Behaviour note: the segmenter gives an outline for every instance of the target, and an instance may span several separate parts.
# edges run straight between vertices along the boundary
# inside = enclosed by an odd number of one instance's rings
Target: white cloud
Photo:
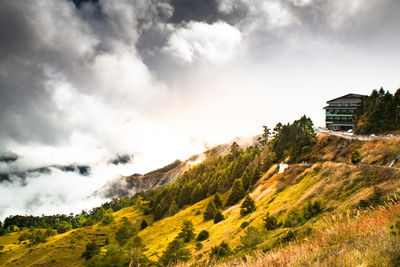
[[[235,28],[224,22],[217,22],[213,24],[209,24],[200,22],[190,22],[182,28],[177,29],[172,35],[169,40],[168,45],[165,49],[166,53],[170,53],[184,62],[189,63],[206,61],[205,62],[217,64],[228,61],[236,51],[241,42],[241,35],[238,29]]]

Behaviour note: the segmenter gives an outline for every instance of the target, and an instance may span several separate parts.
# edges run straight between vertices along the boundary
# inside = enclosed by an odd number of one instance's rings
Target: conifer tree
[[[252,174],[251,181],[251,185],[253,185],[257,183],[258,179],[260,179],[261,175],[260,169],[259,169],[258,165],[256,165]]]
[[[223,208],[223,204],[221,199],[218,193],[216,193],[214,197],[213,201],[217,209],[221,209]]]
[[[249,167],[247,167],[245,171],[244,171],[242,176],[241,178],[244,190],[246,191],[248,190],[251,183],[249,173],[248,175]]]
[[[228,178],[225,174],[221,174],[218,179],[217,191],[220,193],[222,193],[226,192],[229,188],[229,183],[230,185]]]
[[[230,206],[235,204],[244,197],[244,192],[245,194],[243,187],[242,182],[240,179],[236,179],[233,184],[231,192],[225,205],[226,206]]]
[[[173,200],[168,211],[168,214],[172,216],[173,215],[175,215],[179,210],[179,208],[176,203],[175,200]]]
[[[184,242],[188,242],[194,238],[195,237],[193,224],[192,223],[190,220],[184,220],[182,226],[181,231],[178,235],[178,239],[179,238],[183,239]]]
[[[251,198],[249,194],[247,194],[241,206],[240,213],[243,216],[248,214],[254,211],[255,209],[255,203],[253,199]]]
[[[217,210],[217,212],[214,218],[214,222],[215,224],[225,219],[221,212],[222,211]]]
[[[199,202],[201,199],[202,201],[203,193],[203,188],[201,184],[200,183],[198,184],[197,185],[193,191],[191,195],[191,203],[193,204]]]
[[[157,220],[161,219],[164,214],[164,210],[162,208],[160,204],[159,203],[156,207],[154,214],[154,220]]]
[[[216,206],[215,205],[213,200],[210,200],[207,205],[206,210],[204,213],[204,219],[205,221],[213,219],[215,217],[217,210]]]
[[[182,188],[179,197],[179,203],[181,207],[185,205],[187,205],[191,203],[191,189],[189,185],[185,183]]]
[[[148,227],[148,225],[147,221],[143,219],[141,223],[141,226],[140,227],[142,230]]]

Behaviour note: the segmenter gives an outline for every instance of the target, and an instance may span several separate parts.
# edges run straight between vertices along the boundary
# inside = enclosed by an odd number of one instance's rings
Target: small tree
[[[140,228],[142,230],[148,227],[148,224],[146,220],[144,218],[141,223]]]
[[[213,201],[217,209],[221,209],[223,208],[223,204],[221,199],[218,193],[216,193],[214,197]]]
[[[57,232],[60,233],[64,233],[72,229],[72,227],[71,223],[70,223],[66,221],[60,221],[57,226]]]
[[[107,209],[103,215],[102,219],[101,221],[102,225],[107,225],[114,221],[114,219],[113,214],[112,216],[113,211],[110,207],[109,209]]]
[[[176,214],[177,212],[178,214],[179,208],[177,204],[176,204],[175,200],[173,200],[168,211],[168,214],[171,215],[171,216]]]
[[[154,215],[154,219],[155,221],[161,219],[164,214],[164,210],[162,208],[160,204],[158,204],[155,209]]]
[[[210,200],[208,203],[207,208],[206,206],[206,211],[204,213],[204,219],[205,221],[213,219],[215,217],[217,210],[217,208],[216,208],[213,200]]]
[[[202,185],[199,183],[194,189],[191,195],[191,203],[194,204],[198,202],[203,199],[204,192]]]
[[[203,230],[198,234],[197,239],[197,241],[203,241],[209,238],[209,232],[207,230]]]
[[[183,223],[181,230],[181,231],[178,235],[179,238],[183,239],[184,242],[188,242],[195,237],[194,230],[194,228],[192,222],[188,220],[184,220]]]
[[[268,212],[265,218],[264,217],[265,225],[266,229],[269,230],[273,230],[279,227],[280,227],[280,223],[279,225],[277,218],[273,216],[270,216]]]
[[[130,265],[128,266],[133,266],[137,267],[142,266],[146,266],[149,262],[149,260],[145,254],[146,251],[148,250],[139,236],[135,236],[132,241],[128,244],[127,249],[128,249],[128,253],[130,256]]]
[[[215,224],[225,219],[221,212],[221,211],[218,210],[214,218],[214,222]]]
[[[244,197],[244,191],[243,187],[242,182],[240,179],[236,179],[233,184],[231,192],[225,205],[226,206],[230,206],[235,204]]]
[[[164,266],[172,265],[177,263],[179,261],[188,261],[190,258],[191,254],[189,250],[184,248],[184,244],[182,240],[178,238],[175,238],[174,240],[169,243],[168,244],[166,249],[163,253],[161,257],[159,259],[159,263]]]
[[[226,242],[222,241],[219,245],[211,248],[211,251],[210,256],[212,257],[216,257],[218,258],[227,256],[231,254],[232,252],[229,246]]]
[[[355,164],[359,164],[357,163],[361,162],[362,157],[359,150],[355,150],[352,155],[351,158],[352,163]]]
[[[86,244],[86,249],[81,255],[81,257],[86,259],[87,260],[100,253],[100,246],[99,246],[93,241]]]
[[[255,203],[253,199],[247,194],[241,206],[240,213],[243,216],[248,214],[254,211],[255,209]]]
[[[135,230],[133,227],[132,223],[129,222],[127,218],[122,219],[124,220],[123,225],[119,228],[115,234],[115,238],[121,247],[122,246],[135,234]]]

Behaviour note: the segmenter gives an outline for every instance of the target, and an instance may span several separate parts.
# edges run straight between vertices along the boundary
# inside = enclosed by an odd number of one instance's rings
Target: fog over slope
[[[69,213],[97,205],[106,199],[89,196],[108,182],[122,174],[145,173],[179,159],[183,160],[213,145],[227,142],[236,136],[249,136],[259,133],[262,125],[273,126],[277,121],[287,122],[307,113],[317,125],[323,125],[323,105],[327,100],[349,92],[365,94],[381,86],[393,91],[399,87],[400,37],[398,33],[400,3],[395,0],[252,0],[216,0],[196,1],[186,0],[66,1],[19,1],[5,0],[0,3],[0,171],[0,218],[15,213]],[[89,166],[88,176],[54,167],[55,166]],[[130,163],[116,165],[109,161],[125,154],[134,156]],[[51,172],[26,172],[47,166]],[[22,180],[9,174],[27,173]]]

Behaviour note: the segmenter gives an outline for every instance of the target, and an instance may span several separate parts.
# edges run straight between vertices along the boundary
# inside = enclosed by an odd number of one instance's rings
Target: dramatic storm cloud
[[[263,124],[272,127],[277,121],[287,122],[307,113],[317,125],[323,125],[323,106],[327,100],[349,92],[365,94],[380,86],[393,91],[400,86],[399,50],[400,2],[395,0],[201,0],[47,1],[18,1],[6,0],[0,2],[0,176],[0,218],[15,213],[47,213],[74,212],[97,205],[106,199],[91,194],[116,176],[145,172],[202,151],[206,145],[227,142],[236,136],[247,136],[260,133]],[[67,172],[56,166],[89,166],[86,175],[75,171]]]

